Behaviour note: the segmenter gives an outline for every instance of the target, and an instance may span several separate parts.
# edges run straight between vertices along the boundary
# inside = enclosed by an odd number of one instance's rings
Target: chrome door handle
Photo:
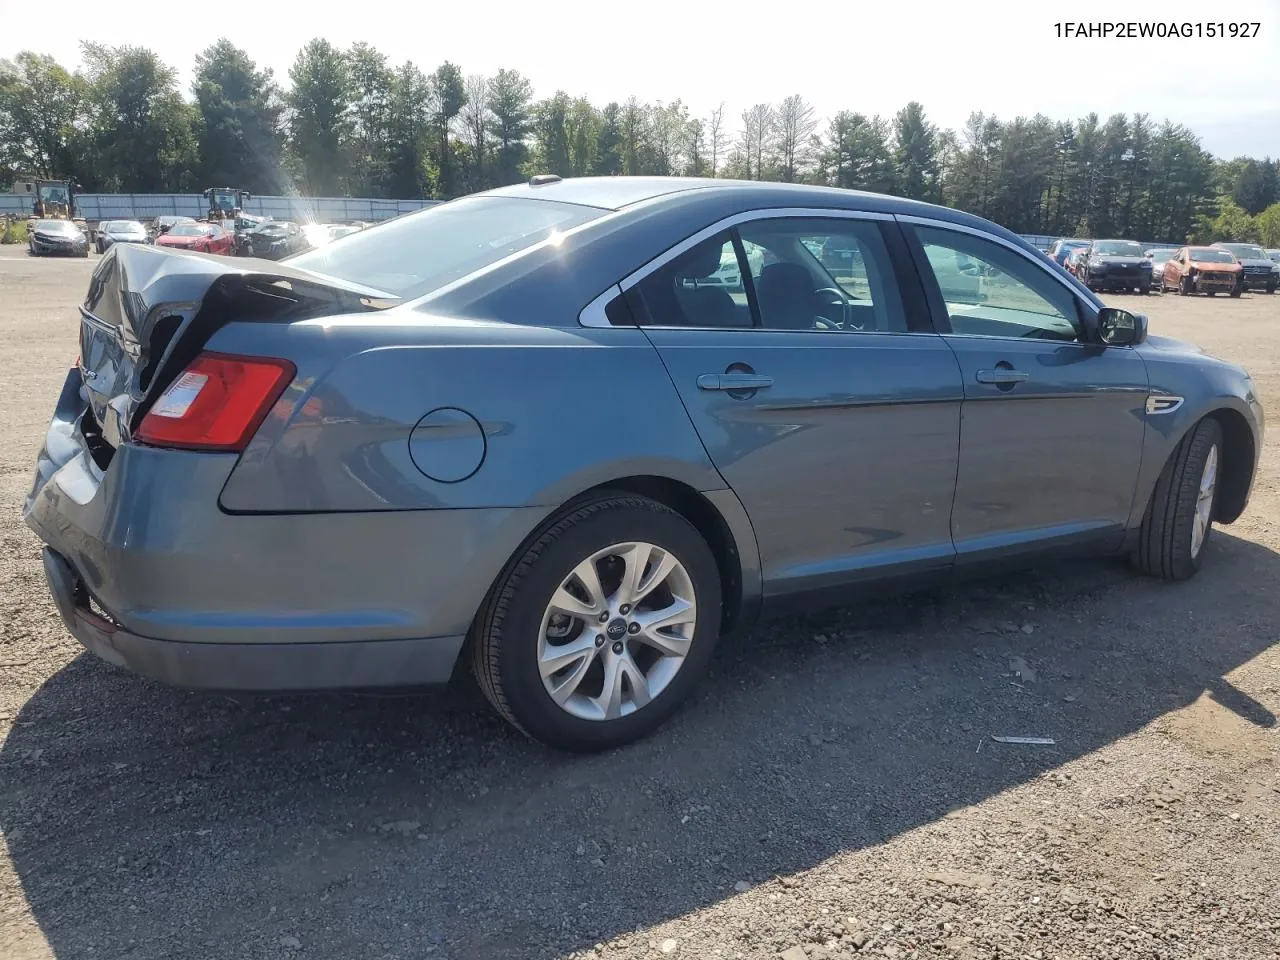
[[[754,374],[736,373],[726,373],[722,374],[702,374],[697,379],[697,385],[701,390],[716,391],[746,391],[767,388],[773,384],[773,378]]]
[[[981,383],[988,384],[1014,384],[1027,381],[1030,377],[1026,372],[1010,369],[979,370],[976,374],[976,380]]]

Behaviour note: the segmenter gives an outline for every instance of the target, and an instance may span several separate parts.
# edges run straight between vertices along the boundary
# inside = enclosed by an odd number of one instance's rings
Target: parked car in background
[[[1135,241],[1109,239],[1091,241],[1081,254],[1076,275],[1086,286],[1095,291],[1134,292],[1149,294],[1152,284],[1151,261],[1146,258],[1140,244]]]
[[[1152,284],[1154,289],[1161,292],[1161,282],[1165,263],[1178,252],[1178,248],[1166,247],[1154,247],[1147,250],[1146,255],[1151,263]]]
[[[196,222],[193,217],[178,215],[162,215],[155,218],[150,225],[149,233],[153,242],[158,237],[166,233],[175,225],[179,223],[183,223]]]
[[[1090,241],[1076,238],[1064,238],[1053,241],[1047,253],[1048,257],[1060,266],[1066,267],[1068,256],[1074,251],[1087,247]]]
[[[274,260],[278,260],[310,248],[310,244],[303,230],[295,222],[271,220],[244,234],[241,250],[245,256]]]
[[[1273,262],[1280,263],[1280,249],[1267,249],[1266,254]]]
[[[1064,264],[1064,268],[1072,275],[1078,277],[1083,257],[1087,252],[1088,246],[1087,241],[1084,246],[1073,248],[1067,253]]]
[[[146,228],[138,220],[110,220],[100,222],[97,228],[95,242],[98,253],[103,253],[115,243],[147,243],[149,238]]]
[[[234,252],[233,235],[219,224],[201,221],[176,223],[167,232],[156,239],[155,245],[165,247],[231,256]]]
[[[1230,252],[1242,266],[1242,281],[1244,290],[1264,290],[1269,294],[1274,294],[1280,285],[1280,264],[1274,263],[1261,246],[1255,244],[1231,242],[1212,243],[1212,247]]]
[[[815,187],[702,179],[608,177],[536,180],[440,204],[275,264],[186,257],[161,248],[121,244],[101,260],[83,305],[81,362],[68,370],[23,513],[45,545],[44,567],[59,617],[85,646],[118,665],[183,686],[243,689],[370,687],[445,681],[466,661],[497,711],[528,734],[561,748],[594,751],[650,733],[679,707],[706,673],[718,639],[770,610],[822,605],[858,587],[947,578],[1063,550],[1128,555],[1146,574],[1181,581],[1199,570],[1214,523],[1232,523],[1246,507],[1262,442],[1262,411],[1246,371],[1147,331],[1145,317],[1107,306],[1010,231],[960,211],[897,198]],[[811,251],[831,241],[858,249],[866,279],[846,286]],[[699,283],[736,257],[745,297]],[[947,287],[933,265],[984,281],[980,289]]]
[[[1218,293],[1225,293],[1238,298],[1243,290],[1241,283],[1242,267],[1229,251],[1207,246],[1189,246],[1182,248],[1166,262],[1161,281],[1161,290],[1175,290],[1183,295],[1202,293],[1212,296]]]
[[[28,252],[30,256],[60,255],[89,257],[89,242],[85,234],[77,224],[71,220],[51,219],[38,219],[28,228]]]

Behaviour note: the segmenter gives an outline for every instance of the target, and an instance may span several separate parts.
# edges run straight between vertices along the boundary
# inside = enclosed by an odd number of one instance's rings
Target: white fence
[[[441,201],[425,200],[358,198],[323,198],[275,196],[254,196],[245,203],[245,213],[278,219],[317,222],[363,220],[380,221],[432,205]],[[148,220],[161,215],[182,215],[200,218],[208,213],[207,200],[200,194],[85,194],[75,195],[76,214],[91,221],[114,219]],[[0,193],[0,215],[29,215],[32,211],[32,199],[28,196]]]

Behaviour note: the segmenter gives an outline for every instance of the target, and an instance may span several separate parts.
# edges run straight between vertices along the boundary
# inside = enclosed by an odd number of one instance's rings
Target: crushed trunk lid
[[[86,299],[81,307],[80,366],[86,399],[100,435],[113,448],[126,441],[150,403],[191,360],[219,327],[229,322],[283,322],[386,309],[403,301],[395,296],[356,284],[294,268],[284,263],[247,258],[235,259],[141,245],[113,245],[94,270]]]

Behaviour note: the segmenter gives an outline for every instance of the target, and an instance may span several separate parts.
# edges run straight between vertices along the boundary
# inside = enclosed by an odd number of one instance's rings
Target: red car
[[[232,234],[216,224],[192,221],[176,223],[170,230],[156,238],[155,245],[225,255],[234,255],[234,239]]]

